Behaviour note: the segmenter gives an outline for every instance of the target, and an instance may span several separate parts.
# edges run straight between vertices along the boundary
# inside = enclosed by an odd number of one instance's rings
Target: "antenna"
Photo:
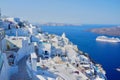
[[[0,20],[2,15],[1,12],[1,7],[0,9]]]

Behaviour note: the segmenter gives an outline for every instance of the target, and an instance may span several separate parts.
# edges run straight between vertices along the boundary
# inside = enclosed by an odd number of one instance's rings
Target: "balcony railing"
[[[3,61],[2,48],[2,40],[5,36],[5,33],[3,29],[1,27],[0,30],[0,74],[3,66]]]
[[[5,33],[3,29],[1,27],[0,29],[0,41],[5,37]]]
[[[1,51],[0,54],[0,75],[1,73],[1,72],[3,64],[3,57]]]

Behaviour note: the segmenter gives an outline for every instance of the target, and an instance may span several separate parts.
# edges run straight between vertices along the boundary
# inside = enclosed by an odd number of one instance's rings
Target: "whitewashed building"
[[[5,54],[3,52],[2,42],[4,38],[5,34],[4,35],[4,30],[0,29],[0,79],[5,80],[9,80],[9,74],[8,70],[9,72],[9,67],[7,58]]]

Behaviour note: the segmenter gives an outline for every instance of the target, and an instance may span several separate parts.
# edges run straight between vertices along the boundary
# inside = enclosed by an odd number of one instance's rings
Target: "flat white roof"
[[[37,57],[36,53],[32,53],[31,56],[31,58],[37,58]]]

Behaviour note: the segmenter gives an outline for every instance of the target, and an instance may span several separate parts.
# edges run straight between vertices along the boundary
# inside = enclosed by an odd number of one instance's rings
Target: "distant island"
[[[38,24],[41,26],[80,26],[80,24],[74,24],[62,23],[51,23],[50,21],[50,23]]]
[[[107,35],[112,36],[120,36],[120,27],[110,27],[108,28],[97,28],[89,29],[88,31],[99,34]]]

